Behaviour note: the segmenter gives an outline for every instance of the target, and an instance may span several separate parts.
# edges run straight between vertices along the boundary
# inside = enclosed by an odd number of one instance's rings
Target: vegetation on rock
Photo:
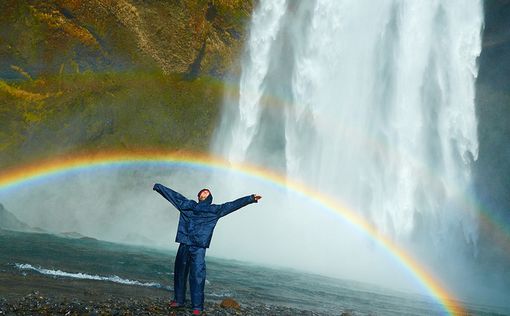
[[[201,150],[206,149],[219,112],[222,96],[222,81],[226,75],[239,72],[237,61],[241,52],[247,22],[252,9],[252,1],[229,0],[151,1],[121,0],[54,0],[46,1],[24,0],[5,0],[0,3],[0,138],[0,168],[74,150],[113,148],[130,149],[152,147],[176,150],[183,149]]]

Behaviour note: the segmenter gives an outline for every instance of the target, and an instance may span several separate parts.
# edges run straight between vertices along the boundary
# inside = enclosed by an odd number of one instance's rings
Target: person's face
[[[201,192],[199,198],[200,202],[201,201],[205,200],[209,195],[211,193],[207,190],[205,190]]]

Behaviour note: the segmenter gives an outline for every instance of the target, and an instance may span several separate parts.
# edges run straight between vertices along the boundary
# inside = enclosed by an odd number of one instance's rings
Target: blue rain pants
[[[174,273],[174,298],[177,303],[184,306],[186,294],[186,285],[189,277],[191,302],[193,309],[203,310],[204,306],[204,289],[206,277],[206,269],[205,258],[206,248],[188,245],[181,243],[179,246],[175,260]]]
[[[186,285],[189,278],[191,299],[194,310],[195,309],[203,310],[204,298],[204,289],[206,274],[205,253],[210,244],[215,226],[220,218],[229,214],[249,204],[257,202],[253,194],[228,202],[218,205],[212,203],[213,198],[211,193],[205,200],[197,202],[188,199],[179,193],[169,188],[157,183],[152,188],[159,193],[175,207],[179,210],[180,214],[176,242],[180,243],[175,261],[174,274],[174,283],[175,301],[179,304],[183,305],[185,301]]]

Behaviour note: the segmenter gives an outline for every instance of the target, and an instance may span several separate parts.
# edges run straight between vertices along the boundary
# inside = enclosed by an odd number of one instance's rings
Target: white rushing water
[[[469,201],[471,181],[470,165],[478,156],[477,126],[474,101],[474,85],[478,70],[476,61],[481,51],[481,31],[483,23],[483,8],[480,0],[414,1],[328,0],[306,1],[286,1],[261,0],[254,12],[242,65],[238,94],[227,96],[221,123],[215,135],[213,151],[231,161],[253,163],[283,172],[291,179],[297,179],[324,193],[333,196],[361,214],[382,232],[398,240],[409,240],[417,236],[426,236],[438,248],[456,231],[466,244],[476,244],[477,222],[472,205]]]
[[[23,264],[15,263],[16,268],[23,271],[34,271],[44,275],[47,275],[55,277],[70,278],[86,280],[106,281],[115,283],[147,287],[161,288],[168,289],[157,282],[142,282],[135,280],[125,279],[115,275],[109,276],[105,276],[93,275],[85,273],[80,272],[74,273],[57,270],[49,269],[38,267],[33,266],[29,264]]]

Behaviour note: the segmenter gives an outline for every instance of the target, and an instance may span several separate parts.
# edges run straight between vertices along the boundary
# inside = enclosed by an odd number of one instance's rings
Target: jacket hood
[[[205,204],[209,205],[212,204],[213,197],[211,192],[209,190],[209,194],[208,197],[204,200],[203,201],[199,201],[199,204]]]

